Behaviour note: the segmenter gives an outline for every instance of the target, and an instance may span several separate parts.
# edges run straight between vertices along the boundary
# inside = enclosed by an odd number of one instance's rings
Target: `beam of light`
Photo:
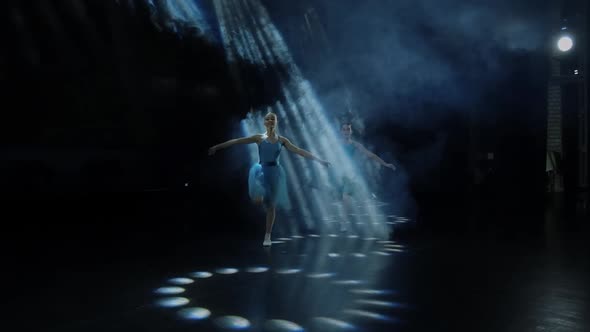
[[[236,16],[230,14],[229,3],[225,0],[222,5],[224,15],[228,23],[232,38],[234,41],[233,45],[237,52],[238,57],[250,63],[254,63],[254,59],[252,53],[245,36],[244,30],[240,25],[236,23]]]
[[[261,273],[266,272],[270,269],[267,267],[250,267],[245,270],[249,273]]]
[[[219,317],[214,320],[215,325],[222,329],[239,330],[248,329],[251,325],[250,321],[243,317],[237,316],[227,315],[229,316],[225,316]]]
[[[195,281],[189,278],[177,277],[179,278],[172,278],[168,280],[171,283],[177,285],[186,285],[190,284],[194,282]]]
[[[252,63],[259,64],[266,68],[266,63],[263,58],[261,52],[252,35],[251,31],[247,27],[247,23],[245,18],[243,15],[243,10],[240,9],[240,1],[233,1],[226,4],[233,6],[231,13],[234,13],[233,17],[236,24],[235,26],[239,31],[241,37],[239,41],[248,52]]]
[[[396,293],[392,290],[372,289],[351,289],[350,292],[354,294],[361,295],[392,295]]]
[[[257,30],[261,33],[257,33],[258,40],[265,50],[266,56],[268,57],[278,59],[275,49],[271,53],[267,44],[271,44],[272,48],[277,48],[274,41],[269,39],[268,27],[262,24],[259,19],[258,21],[254,20]],[[248,2],[244,2],[244,7],[249,11],[250,17],[254,16],[251,6],[256,8],[257,11],[260,4],[252,4]],[[282,105],[280,103],[278,113],[281,117],[285,118],[286,116],[282,109]],[[304,139],[302,141],[301,137],[295,137],[299,142],[303,142],[304,146],[308,145],[306,141],[307,136],[303,136]],[[285,90],[288,83],[284,83],[283,87]],[[283,77],[282,80],[286,82],[288,79]],[[294,175],[297,173],[289,172],[290,175]],[[298,124],[301,125],[306,122],[302,122]],[[292,106],[294,104],[288,103]],[[295,181],[296,184],[299,181]],[[269,42],[272,41],[274,42],[272,43]]]
[[[177,33],[182,33],[177,30],[177,25],[182,25],[198,29],[198,30],[203,37],[212,38],[211,29],[202,12],[194,0],[176,1],[178,0],[160,0],[159,4],[161,5],[160,15],[165,16],[166,24]]]
[[[395,321],[394,319],[388,316],[381,314],[363,310],[350,309],[346,309],[342,311],[346,314],[352,315],[360,317],[373,319],[382,321],[391,322]]]
[[[214,275],[210,272],[204,271],[197,271],[199,272],[194,272],[190,274],[191,277],[203,279],[205,278],[209,278],[213,276]]]
[[[163,298],[156,301],[157,305],[167,308],[178,307],[185,305],[189,303],[189,299],[188,299],[184,297],[169,297],[167,298]]]
[[[394,308],[404,308],[407,307],[403,304],[398,303],[394,302],[385,301],[373,300],[362,299],[355,300],[355,302],[359,304],[363,304],[381,307]]]
[[[567,51],[571,50],[574,44],[573,39],[569,36],[563,36],[558,39],[557,44],[558,49],[563,52],[567,52]]]
[[[232,47],[232,42],[233,38],[228,26],[228,22],[226,22],[226,17],[223,12],[223,7],[221,1],[213,1],[214,9],[218,21],[221,38],[222,43],[225,50],[226,57],[231,64],[235,61],[236,57]],[[239,80],[239,79],[234,67],[232,67],[232,72],[234,79]]]
[[[273,110],[279,117],[279,134],[285,133],[294,143],[331,162],[335,166],[328,170],[317,163],[306,161],[289,153],[281,154],[281,162],[288,177],[289,195],[295,209],[312,218],[304,218],[303,222],[312,221],[320,233],[337,225],[329,225],[326,219],[331,214],[331,186],[339,181],[342,175],[350,175],[354,177],[362,173],[357,165],[345,152],[339,132],[332,123],[330,117],[321,105],[309,82],[305,79],[292,57],[283,38],[271,20],[264,6],[257,0],[214,1],[216,13],[225,32],[223,39],[226,50],[235,57],[247,61],[256,61],[259,53],[266,70],[275,70],[274,74],[282,94],[276,102],[266,106],[266,110]],[[385,215],[378,210],[386,203],[358,199],[351,209],[364,223],[363,237],[383,238],[388,236],[389,225],[385,224]],[[264,132],[262,117],[264,110],[257,110],[248,114],[241,124],[241,128],[244,135]],[[357,179],[359,183],[359,196],[369,197],[368,185],[364,179]],[[258,153],[255,145],[249,145],[251,162],[258,162]],[[368,241],[365,248],[354,249],[358,254],[365,255],[370,252]],[[329,258],[339,257],[338,253],[328,253]],[[296,233],[293,223],[288,223],[292,233]],[[315,189],[310,188],[308,181],[310,176]],[[346,245],[355,245],[350,240]],[[318,261],[321,266],[326,264]],[[321,255],[324,260],[328,257]]]
[[[178,313],[181,317],[186,319],[193,320],[202,320],[207,318],[211,316],[211,312],[208,309],[199,307],[188,307],[190,308],[185,308],[180,310]]]
[[[355,326],[347,322],[327,317],[315,317],[311,320],[320,327],[319,331],[328,330],[328,331],[339,330],[355,330],[356,328]]]
[[[226,275],[234,274],[238,272],[238,269],[234,268],[220,268],[215,271],[216,273]]]
[[[292,322],[285,320],[277,319],[274,319],[266,321],[264,325],[265,331],[274,332],[272,331],[279,332],[301,332],[305,330],[300,326],[293,322]]]
[[[165,295],[170,295],[179,294],[185,292],[185,289],[181,287],[161,287],[157,289],[156,288],[155,293]]]

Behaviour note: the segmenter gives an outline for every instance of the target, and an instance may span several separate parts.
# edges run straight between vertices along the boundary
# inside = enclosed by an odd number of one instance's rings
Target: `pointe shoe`
[[[272,242],[271,239],[270,234],[266,234],[263,242],[263,246],[271,246]]]

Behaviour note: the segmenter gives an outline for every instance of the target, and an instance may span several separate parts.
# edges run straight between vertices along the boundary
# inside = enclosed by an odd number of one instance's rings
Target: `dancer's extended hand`
[[[396,169],[395,165],[394,165],[390,163],[386,164],[383,166],[391,169],[394,171],[396,170]]]

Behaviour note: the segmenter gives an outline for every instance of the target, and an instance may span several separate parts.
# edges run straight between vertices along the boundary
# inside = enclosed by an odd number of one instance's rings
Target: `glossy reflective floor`
[[[451,215],[441,216],[438,226],[414,226],[404,232],[403,227],[389,239],[356,236],[354,231],[275,237],[271,248],[262,248],[262,236],[216,231],[190,233],[176,241],[166,237],[183,232],[154,234],[147,241],[143,235],[127,232],[115,239],[88,234],[86,238],[79,233],[76,241],[53,241],[45,239],[27,251],[11,256],[16,272],[9,275],[8,304],[17,309],[11,319],[24,330],[69,331],[417,331],[588,331],[590,327],[590,281],[588,222],[578,216],[568,216],[548,206],[541,214],[532,213],[501,217],[507,220],[528,220],[519,224],[489,220],[471,228],[462,223],[454,223]],[[168,217],[164,208],[161,214],[151,216],[164,220]]]

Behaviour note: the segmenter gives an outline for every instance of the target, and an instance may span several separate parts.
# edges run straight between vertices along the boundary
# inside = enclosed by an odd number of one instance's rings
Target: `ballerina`
[[[263,243],[263,247],[272,245],[271,236],[272,228],[275,220],[276,210],[277,207],[288,209],[290,205],[287,192],[286,177],[284,170],[279,161],[280,154],[283,146],[289,151],[304,157],[318,162],[325,166],[331,166],[329,162],[319,158],[307,151],[298,147],[285,137],[277,134],[278,118],[274,112],[268,112],[264,118],[264,125],[267,131],[262,134],[257,134],[247,137],[232,139],[214,146],[209,149],[209,155],[213,155],[217,151],[238,144],[248,144],[255,143],[258,145],[259,157],[259,162],[255,164],[250,168],[248,181],[249,195],[254,203],[263,205],[266,211],[266,229]]]

